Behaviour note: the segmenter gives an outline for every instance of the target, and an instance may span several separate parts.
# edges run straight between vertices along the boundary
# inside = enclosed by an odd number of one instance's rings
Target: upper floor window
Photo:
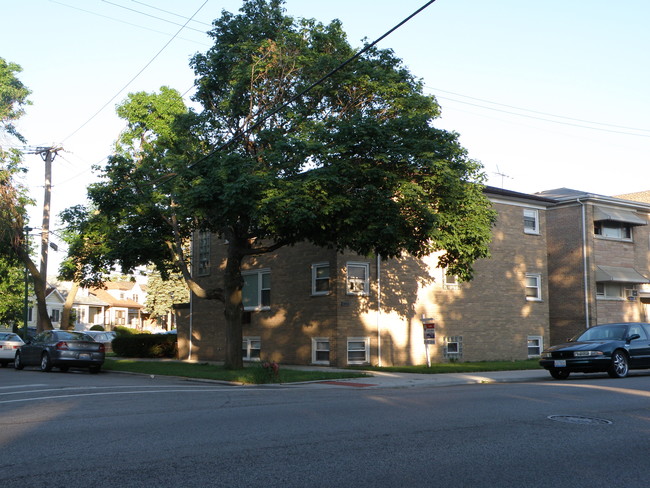
[[[271,293],[271,279],[269,270],[258,270],[242,272],[244,283],[242,291],[242,300],[245,311],[268,310],[270,308],[271,300],[270,291]]]
[[[526,299],[534,301],[542,299],[541,290],[541,274],[526,274]]]
[[[211,236],[210,232],[202,231],[198,233],[198,261],[197,274],[200,276],[208,275],[210,266],[211,240]]]
[[[329,263],[312,264],[312,295],[327,295],[330,291],[330,267]]]
[[[523,212],[524,232],[528,234],[539,234],[539,214],[538,210],[532,209],[524,209]]]
[[[346,278],[347,276],[346,289],[348,295],[369,295],[369,263],[347,263],[347,269]]]
[[[603,221],[598,221],[594,223],[594,235],[615,239],[628,240],[632,240],[632,226],[629,224],[621,222]]]

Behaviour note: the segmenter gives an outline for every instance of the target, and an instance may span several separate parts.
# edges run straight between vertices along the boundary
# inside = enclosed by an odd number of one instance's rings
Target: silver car
[[[13,362],[17,349],[24,344],[23,340],[16,334],[12,332],[0,332],[0,365],[5,368],[9,363]]]
[[[105,357],[105,349],[104,344],[95,341],[85,333],[61,330],[48,330],[40,333],[20,347],[16,353],[14,364],[15,369],[21,370],[26,366],[40,366],[41,370],[47,372],[56,367],[62,371],[67,371],[70,367],[81,368],[89,368],[90,373],[98,373],[103,365]]]

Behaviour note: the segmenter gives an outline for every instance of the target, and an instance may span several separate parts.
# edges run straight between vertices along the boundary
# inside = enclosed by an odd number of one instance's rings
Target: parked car
[[[0,365],[5,368],[9,363],[13,362],[18,348],[24,344],[23,340],[16,334],[12,332],[0,332]]]
[[[595,372],[607,372],[612,378],[621,378],[626,377],[630,369],[650,368],[650,324],[646,323],[629,322],[605,324],[592,327],[571,339],[566,343],[553,346],[546,349],[542,352],[539,364],[550,372],[551,376],[556,379],[567,379],[572,372],[590,373]]]
[[[33,339],[28,341],[17,350],[14,362],[14,368],[20,370],[26,366],[37,365],[43,371],[49,371],[54,367],[66,372],[70,367],[83,368],[89,368],[90,373],[98,373],[103,365],[105,357],[105,349],[104,344],[96,342],[86,333],[61,330],[48,330],[40,333]]]
[[[112,331],[85,331],[84,333],[92,337],[96,342],[100,342],[104,344],[106,353],[112,352],[112,341],[117,336],[116,332]]]

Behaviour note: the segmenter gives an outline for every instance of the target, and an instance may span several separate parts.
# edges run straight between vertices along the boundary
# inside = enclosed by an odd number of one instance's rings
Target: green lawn
[[[159,361],[154,361],[131,359],[117,359],[107,358],[103,366],[105,370],[130,372],[154,375],[163,375],[226,381],[245,384],[282,383],[342,379],[369,376],[363,371],[404,372],[426,374],[474,372],[534,369],[539,369],[538,360],[461,363],[449,363],[433,364],[430,368],[426,366],[400,367],[373,367],[369,366],[350,369],[346,372],[321,370],[316,371],[284,368],[280,366],[277,377],[265,369],[259,363],[248,366],[241,370],[228,370],[221,366],[205,363],[191,363],[165,360]]]

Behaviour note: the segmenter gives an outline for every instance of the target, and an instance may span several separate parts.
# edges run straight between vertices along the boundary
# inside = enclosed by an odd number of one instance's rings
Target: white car
[[[0,365],[5,368],[10,363],[14,362],[17,349],[24,344],[24,341],[16,334],[12,332],[0,332]]]

